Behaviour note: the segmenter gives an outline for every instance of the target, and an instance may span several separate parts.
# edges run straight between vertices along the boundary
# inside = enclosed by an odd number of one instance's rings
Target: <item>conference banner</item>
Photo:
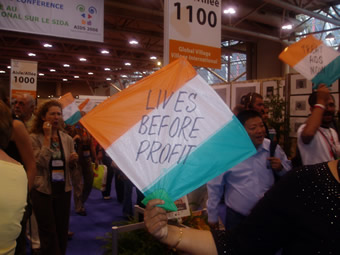
[[[29,94],[36,98],[37,82],[37,69],[38,63],[34,61],[17,60],[13,59],[11,61],[11,73],[10,80],[11,80],[10,84],[11,98],[15,98],[19,94]]]
[[[159,198],[165,201],[164,208],[174,211],[177,209],[173,202],[256,153],[255,149],[245,129],[218,95],[195,70],[186,59],[182,57],[103,102],[81,118],[80,122],[91,134],[126,175],[146,197],[143,203],[154,198]]]
[[[54,0],[43,1],[41,0],[0,0],[0,29],[28,33],[45,35],[90,41],[103,42],[104,34],[104,0]]]
[[[170,63],[182,56],[186,58],[191,64],[195,66],[216,68],[221,69],[221,1],[211,1],[173,0],[165,0],[164,23],[164,60],[165,64]]]

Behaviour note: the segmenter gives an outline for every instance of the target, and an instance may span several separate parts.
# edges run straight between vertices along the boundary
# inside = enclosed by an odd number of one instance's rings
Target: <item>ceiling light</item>
[[[37,75],[41,76],[44,76],[44,73],[40,73]]]
[[[109,54],[109,51],[107,50],[102,50],[101,53],[104,54]]]
[[[43,44],[44,47],[49,48],[54,47],[50,44],[47,43]]]
[[[50,72],[56,72],[56,70],[54,69],[50,69]]]
[[[131,40],[128,42],[132,45],[137,45],[139,42],[135,40]]]
[[[127,62],[126,61],[125,66],[131,66],[131,63]]]
[[[152,60],[156,60],[158,58],[155,56],[151,56],[150,59]]]
[[[8,69],[11,69],[11,66],[7,66]]]
[[[37,95],[37,98],[40,98],[40,95]]]
[[[292,24],[286,24],[282,26],[282,29],[285,30],[291,30],[293,28]]]
[[[34,53],[28,53],[28,57],[29,56],[33,57],[37,55]]]
[[[78,76],[74,76],[74,78],[78,79],[80,77]]]
[[[7,73],[5,71],[1,70],[0,69],[0,73]]]
[[[66,67],[70,67],[70,65],[69,64],[65,64],[62,66]]]
[[[91,72],[88,72],[88,75],[93,75],[95,73]]]
[[[112,79],[110,78],[106,78],[107,81],[110,81]]]
[[[106,71],[111,71],[111,69],[106,67],[106,68],[103,69]]]
[[[127,78],[127,75],[121,75],[122,78]]]
[[[222,12],[225,14],[230,14],[231,15],[236,13],[236,10],[232,7],[230,7],[226,9]]]
[[[87,61],[87,59],[85,58],[79,58],[79,60],[83,62]]]
[[[335,40],[335,36],[331,33],[328,33],[325,38],[325,40],[330,41],[334,41]]]
[[[63,77],[62,81],[68,81],[68,79],[64,78]]]
[[[159,62],[158,60],[157,65],[160,66],[161,64],[160,60]]]

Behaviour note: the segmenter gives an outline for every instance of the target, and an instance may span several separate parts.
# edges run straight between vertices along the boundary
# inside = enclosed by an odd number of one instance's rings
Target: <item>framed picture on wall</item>
[[[246,83],[236,83],[232,84],[231,90],[231,110],[238,104],[240,104],[241,97],[251,92],[255,92],[259,94],[260,94],[260,82],[256,82],[250,83],[244,82]]]
[[[213,88],[216,92],[229,107],[230,107],[230,85],[228,84],[216,84],[212,85]]]
[[[290,99],[290,115],[293,116],[307,116],[310,112],[310,107],[308,103],[308,99],[309,95],[305,95],[303,96],[291,96]]]
[[[262,95],[264,99],[265,100],[269,97],[274,95],[278,93],[277,86],[277,81],[275,80],[271,80],[273,81],[266,81],[262,82]]]
[[[303,76],[300,74],[291,74],[290,77],[290,94],[292,95],[311,94],[312,92],[312,82],[308,80]]]
[[[296,139],[297,135],[297,131],[301,124],[303,124],[307,121],[307,117],[291,117],[290,120],[290,129],[289,136],[291,137],[295,137]]]
[[[286,97],[286,84],[285,80],[280,80],[278,86],[279,84],[279,90],[280,98],[285,99]]]

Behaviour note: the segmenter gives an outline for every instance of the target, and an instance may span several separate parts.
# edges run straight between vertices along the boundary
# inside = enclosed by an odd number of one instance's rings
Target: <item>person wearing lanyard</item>
[[[301,157],[303,165],[310,165],[333,160],[338,158],[340,145],[337,133],[331,126],[332,125],[335,112],[335,101],[328,88],[323,84],[318,87],[317,91],[313,92],[309,97],[308,101],[311,108],[311,114],[308,118],[305,124],[301,125],[297,131],[298,143],[298,147]]]
[[[66,253],[67,239],[71,199],[71,192],[72,188],[70,178],[70,171],[73,171],[77,166],[78,155],[74,151],[73,141],[71,137],[61,130],[62,120],[62,106],[58,101],[52,100],[43,104],[39,109],[35,120],[33,124],[31,136],[35,159],[37,166],[37,174],[31,194],[33,208],[35,212],[38,225],[42,254],[57,255]]]

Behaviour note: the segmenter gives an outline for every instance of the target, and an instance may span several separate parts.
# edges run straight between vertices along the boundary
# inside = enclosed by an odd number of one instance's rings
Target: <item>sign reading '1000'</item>
[[[217,24],[217,16],[214,10],[207,11],[203,8],[196,8],[191,5],[188,5],[184,7],[187,11],[188,16],[188,21],[191,23],[197,21],[197,23],[203,26],[203,25],[207,24],[211,27],[215,27]],[[177,19],[180,20],[183,18],[182,11],[181,7],[182,7],[180,2],[177,2],[173,4],[177,10]],[[215,4],[219,5],[218,1],[215,1]]]

